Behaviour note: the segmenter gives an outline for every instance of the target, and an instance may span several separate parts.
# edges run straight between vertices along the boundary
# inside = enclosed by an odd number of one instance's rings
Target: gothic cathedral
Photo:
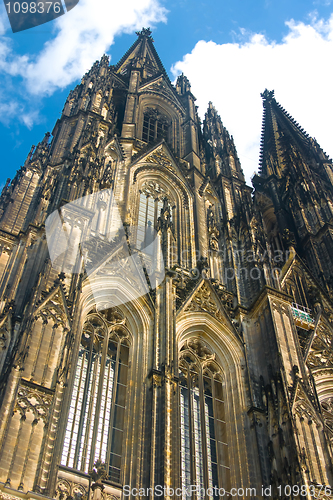
[[[331,160],[266,89],[262,95],[264,110],[260,166],[252,187],[246,185],[234,143],[211,102],[201,125],[189,81],[183,74],[172,85],[154,47],[150,29],[144,29],[117,65],[111,66],[104,55],[70,93],[55,128],[30,153],[12,181],[7,181],[0,198],[0,500],[114,500],[139,497],[208,500],[228,499],[294,499],[331,498],[333,426],[333,169]]]

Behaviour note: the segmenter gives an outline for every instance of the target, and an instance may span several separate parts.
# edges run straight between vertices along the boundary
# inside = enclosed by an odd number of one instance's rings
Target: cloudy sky
[[[190,80],[199,108],[199,115],[203,117],[209,101],[213,102],[229,132],[233,135],[241,162],[248,181],[258,165],[262,110],[261,93],[265,88],[274,89],[276,98],[310,135],[314,137],[329,155],[333,157],[333,100],[332,95],[333,69],[333,0],[209,0],[120,0],[80,0],[78,5],[62,17],[41,26],[13,34],[8,21],[4,5],[0,4],[0,133],[1,155],[0,186],[23,164],[31,146],[42,139],[46,131],[51,131],[60,114],[68,92],[97,59],[104,53],[111,55],[111,63],[115,64],[136,39],[135,31],[148,26],[152,28],[156,48],[172,81],[182,71]]]

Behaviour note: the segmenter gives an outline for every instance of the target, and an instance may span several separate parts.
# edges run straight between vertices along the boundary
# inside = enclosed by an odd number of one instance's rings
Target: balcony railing
[[[306,330],[314,329],[315,325],[315,320],[312,316],[311,314],[311,310],[305,307],[295,303],[292,303],[291,307],[296,326]]]

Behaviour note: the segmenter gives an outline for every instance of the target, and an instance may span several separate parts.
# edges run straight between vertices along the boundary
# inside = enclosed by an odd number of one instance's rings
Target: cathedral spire
[[[206,150],[207,172],[212,178],[217,177],[221,173],[222,175],[234,177],[244,180],[244,175],[239,160],[233,138],[224,126],[220,117],[212,102],[209,102],[203,125],[203,134],[206,144]]]
[[[123,76],[127,76],[132,68],[134,68],[142,70],[142,78],[145,79],[162,74],[169,80],[165,69],[158,55],[153,43],[154,42],[150,28],[142,28],[141,31],[136,32],[138,38],[116,65],[116,72]]]
[[[274,92],[266,89],[261,95],[263,99],[264,112],[260,161],[260,172],[252,180],[255,190],[255,199],[259,200],[262,205],[266,227],[270,228],[269,239],[276,245],[280,244],[276,238],[277,234],[284,248],[290,250],[291,246],[312,266],[318,255],[326,255],[314,268],[314,272],[326,291],[330,294],[333,281],[331,274],[332,265],[332,249],[330,236],[333,208],[333,177],[332,162],[319,146],[275,99]]]
[[[260,156],[260,167],[259,172],[262,177],[268,177],[274,175],[279,178],[283,177],[286,173],[287,165],[289,170],[292,164],[298,175],[303,171],[302,164],[317,169],[319,165],[330,161],[328,157],[319,146],[315,139],[311,138],[305,131],[276,100],[274,94],[274,90],[270,91],[266,89],[261,95],[264,107]],[[325,167],[322,169],[322,175],[324,180],[329,180]]]

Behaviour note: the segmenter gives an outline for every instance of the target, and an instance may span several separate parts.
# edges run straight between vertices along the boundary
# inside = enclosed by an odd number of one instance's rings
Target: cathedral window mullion
[[[229,460],[228,447],[226,433],[225,410],[225,405],[223,396],[222,383],[219,381],[215,380],[214,385],[214,403],[215,407],[214,411],[215,419],[215,432],[216,438],[218,466],[219,483],[227,492],[230,488],[230,473]]]
[[[145,194],[141,192],[140,191],[139,204],[138,218],[137,239],[137,247],[139,248],[141,243],[144,239],[144,235],[146,222],[147,202],[147,198]]]
[[[116,390],[117,379],[118,373],[119,353],[120,349],[119,343],[118,341],[117,346],[116,358],[115,360],[113,376],[113,387],[111,404],[111,408],[109,424],[109,434],[112,432],[114,417],[115,408]],[[113,440],[109,439],[108,444],[106,458],[107,456],[107,463],[109,463],[110,459],[111,447],[112,441]],[[114,338],[110,341],[113,342]]]
[[[158,198],[155,198],[154,203],[154,221],[158,221],[157,220],[159,216],[158,211]]]
[[[149,122],[148,118],[145,114],[144,117],[143,123],[142,136],[142,140],[148,142],[148,138]]]
[[[148,213],[149,199],[149,195],[147,195],[146,199],[145,216],[145,221],[144,230],[146,231],[148,217]]]
[[[93,355],[93,374],[90,389],[89,387],[90,394],[88,411],[86,415],[83,430],[85,436],[84,441],[82,453],[82,462],[85,472],[88,472],[89,468],[91,464],[91,451],[94,445],[93,438],[93,434],[95,418],[95,414],[97,405],[97,398],[98,384],[100,372],[101,357],[99,351]]]
[[[193,454],[193,445],[191,441],[191,436],[192,434],[191,429],[192,419],[190,418],[191,412],[190,387],[190,382],[189,373],[187,369],[187,381],[181,384],[180,393],[181,415],[181,481],[183,488],[189,488],[191,484],[191,477],[193,477],[193,472],[191,469],[192,462],[191,458]],[[186,496],[183,492],[183,500],[186,500]]]
[[[151,117],[150,116],[149,123],[149,131],[148,142],[150,142],[154,140],[155,138],[155,130],[156,120]]]
[[[89,362],[85,363],[86,367],[86,374],[85,383],[82,402],[81,405],[82,410],[80,416],[80,420],[78,430],[78,436],[76,444],[74,459],[74,468],[80,468],[81,462],[80,449],[84,423],[84,419],[88,397],[89,383],[91,375],[91,368],[93,352],[93,334],[90,338],[89,353],[88,361]],[[87,355],[87,351],[85,348],[85,355]]]
[[[106,456],[106,464],[110,464],[111,460],[111,456],[113,444],[113,432],[115,415],[117,392],[117,385],[119,370],[120,345],[120,343],[118,339],[117,346],[117,350],[115,364],[114,372],[112,397],[110,418],[109,425],[109,439],[107,451]]]
[[[191,378],[192,385],[191,390],[191,394],[193,423],[193,428],[192,441],[194,445],[193,449],[194,451],[193,459],[192,461],[194,465],[194,473],[195,483],[198,489],[204,488],[204,477],[203,473],[204,469],[203,458],[203,449],[202,422],[205,422],[202,419],[202,406],[200,402],[200,392],[198,380],[198,375],[196,372]],[[202,498],[199,492],[196,496],[197,500]]]
[[[220,408],[217,406],[222,404],[219,399],[220,395],[217,393],[216,386],[217,382],[213,379],[211,379],[212,395],[213,417],[214,434],[215,446],[215,450],[211,450],[212,452],[212,486],[218,486],[219,484],[223,485],[221,474],[219,470],[218,443],[218,433],[219,429],[218,428],[220,420],[218,420],[222,418]],[[216,459],[214,464],[213,457],[214,452],[215,453]],[[213,499],[217,498],[219,497],[213,494]],[[226,490],[229,488],[225,488]]]
[[[153,139],[155,140],[158,136],[158,123],[159,123],[157,119],[156,119],[154,123],[154,134]]]
[[[107,382],[105,398],[105,405],[104,409],[103,422],[101,442],[101,449],[99,458],[100,458],[102,462],[106,462],[107,449],[108,443],[108,439],[110,424],[110,420],[112,404],[112,394],[114,382],[114,361],[108,357],[107,362],[108,371],[107,378]]]
[[[206,437],[205,435],[206,449],[207,466],[205,469],[207,472],[207,488],[214,488],[214,486],[218,486],[217,469],[216,435],[215,428],[216,423],[214,418],[216,414],[214,406],[214,402],[213,383],[210,375],[205,374],[203,378],[204,388],[205,422],[205,429]],[[213,499],[213,496],[209,497]]]
[[[190,484],[193,484],[193,478],[195,478],[195,459],[194,461],[195,453],[195,447],[194,434],[195,436],[193,413],[194,413],[192,397],[192,379],[190,369],[188,369],[187,378],[188,382],[188,389],[189,409],[188,416],[189,420],[190,446],[190,461],[191,479]]]
[[[148,197],[147,202],[148,200],[147,209],[146,228],[147,228],[150,222],[151,227],[152,226],[154,226],[155,218],[155,210],[156,212],[155,206],[155,202],[153,198],[152,197]]]
[[[71,422],[70,428],[66,430],[64,447],[62,461],[65,461],[67,466],[73,466],[74,456],[70,451],[76,445],[78,436],[78,429],[75,427],[79,425],[79,419],[83,394],[84,389],[86,372],[84,364],[85,358],[85,349],[81,346],[79,353],[78,363],[75,375],[74,382],[72,399],[69,411],[68,421]],[[74,399],[75,397],[75,405],[72,404]]]
[[[168,190],[163,186],[154,181],[145,181],[139,191],[140,194],[138,202],[139,202],[138,219],[136,241],[136,248],[141,249],[150,245],[156,235],[155,231],[159,229],[173,227],[173,215],[172,213],[170,199]],[[157,224],[160,218],[161,224]],[[167,236],[168,242],[171,237]]]
[[[154,141],[158,139],[165,138],[165,140],[169,140],[169,131],[172,125],[167,117],[163,115],[158,114],[158,110],[154,109],[147,109],[143,115],[142,140],[148,143]]]
[[[101,444],[102,430],[104,418],[101,419],[100,416],[101,411],[104,417],[105,401],[105,393],[102,401],[102,396],[105,391],[105,386],[106,382],[105,375],[106,360],[108,348],[108,342],[109,336],[107,332],[103,340],[101,357],[100,362],[100,371],[98,383],[97,402],[96,407],[96,411],[93,424],[92,448],[96,452],[91,454],[89,466],[89,470],[91,470],[95,461],[99,458]]]
[[[209,429],[207,429],[208,420],[206,400],[203,380],[202,367],[200,367],[199,382],[200,405],[201,423],[201,442],[202,456],[201,460],[202,464],[202,471],[200,476],[201,482],[201,487],[207,490],[209,476],[208,463],[208,446],[210,445],[209,436]],[[200,495],[200,498],[205,498],[205,495]]]

